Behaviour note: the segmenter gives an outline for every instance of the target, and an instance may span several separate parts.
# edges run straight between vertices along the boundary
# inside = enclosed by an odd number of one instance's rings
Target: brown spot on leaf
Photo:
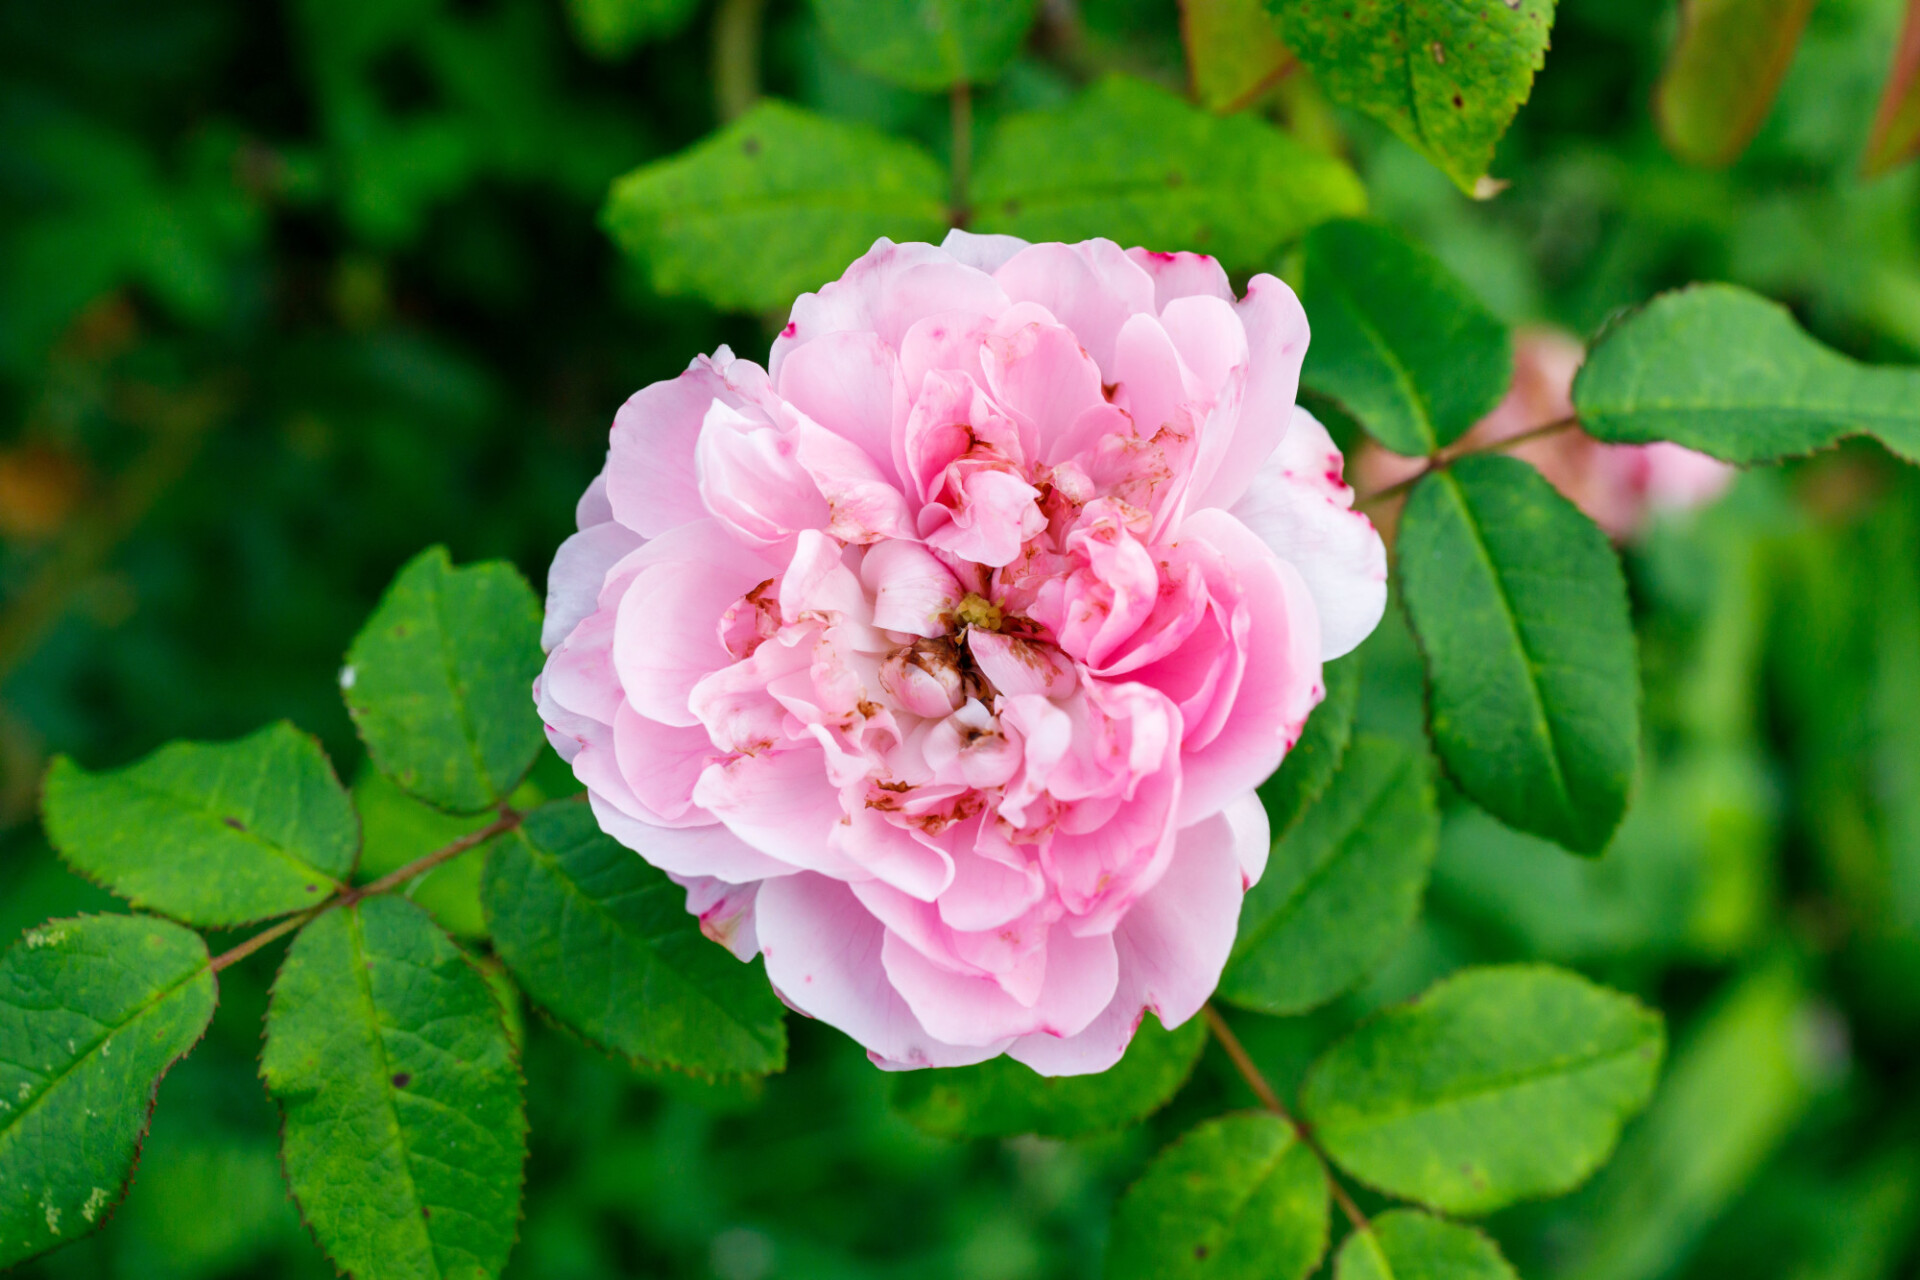
[[[762,144],[758,138],[753,136],[748,136],[742,140],[741,146],[743,153],[749,156],[755,156],[759,154],[762,148]]]
[[[246,828],[243,822],[237,818],[232,816],[226,816],[222,818],[225,825],[234,830],[244,832]]]
[[[410,1083],[411,1079],[410,1073],[405,1072],[395,1073],[391,1080],[395,1088],[405,1088]]]

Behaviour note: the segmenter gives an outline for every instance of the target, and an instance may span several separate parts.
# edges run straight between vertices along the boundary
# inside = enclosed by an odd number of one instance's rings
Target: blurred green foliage
[[[612,178],[689,145],[716,127],[715,33],[758,19],[764,88],[814,111],[950,152],[946,101],[893,88],[840,61],[806,4],[591,0],[12,0],[0,16],[0,936],[60,914],[120,908],[51,858],[36,818],[38,780],[56,751],[107,769],[177,737],[226,738],[282,716],[317,731],[346,777],[362,758],[336,689],[345,646],[396,569],[423,544],[447,542],[457,562],[504,555],[540,582],[623,396],[723,341],[755,355],[770,336],[762,322],[659,296],[595,224]],[[1920,1205],[1920,478],[1873,446],[1852,445],[1747,477],[1713,510],[1656,527],[1627,554],[1646,682],[1647,742],[1627,818],[1604,858],[1579,860],[1447,798],[1428,913],[1366,987],[1305,1018],[1231,1017],[1250,1050],[1286,1093],[1318,1049],[1370,1011],[1464,964],[1552,958],[1635,993],[1668,1013],[1673,1065],[1615,1161],[1575,1197],[1499,1213],[1488,1225],[1523,1276],[1611,1280],[1763,1275],[1874,1280],[1912,1275]],[[1899,0],[1831,0],[1816,6],[1774,106],[1742,160],[1718,173],[1689,168],[1663,151],[1648,108],[1675,22],[1673,0],[1561,0],[1546,64],[1491,168],[1511,189],[1478,203],[1404,143],[1290,75],[1254,107],[1355,163],[1374,212],[1430,247],[1505,319],[1591,331],[1613,310],[1692,279],[1730,279],[1780,298],[1822,340],[1861,359],[1920,359],[1920,169],[1857,177],[1902,12]],[[954,1142],[922,1135],[888,1107],[889,1084],[846,1039],[794,1018],[790,1069],[759,1084],[708,1084],[604,1063],[533,1018],[524,1052],[534,1148],[513,1276],[1021,1280],[1090,1274],[1117,1194],[1174,1133],[1251,1097],[1211,1045],[1179,1099],[1144,1129],[1111,1137]],[[326,1276],[284,1192],[258,1059],[268,973],[264,963],[228,970],[209,1038],[169,1076],[135,1185],[111,1229],[28,1265],[38,1278]],[[1003,78],[974,101],[982,137],[1004,115],[1057,106],[1110,70],[1182,86],[1179,14],[1171,0],[1054,0]],[[1421,744],[1421,660],[1392,614],[1365,650],[1358,729]],[[474,930],[472,888],[453,864],[433,909]],[[569,788],[550,756],[534,774],[548,795]],[[426,837],[393,812],[395,847]]]

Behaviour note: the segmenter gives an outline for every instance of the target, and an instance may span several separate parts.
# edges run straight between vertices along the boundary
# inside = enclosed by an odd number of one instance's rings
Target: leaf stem
[[[498,818],[486,826],[459,838],[444,846],[363,886],[347,888],[319,904],[281,921],[214,958],[209,966],[215,974],[248,957],[275,940],[302,927],[327,911],[386,893],[485,842],[516,828],[525,820],[525,812],[502,805]]]
[[[716,111],[722,122],[729,122],[744,114],[760,96],[759,70],[762,22],[766,0],[722,0],[715,14],[713,30],[713,72]]]
[[[1436,451],[1419,471],[1405,479],[1359,498],[1355,505],[1363,507],[1373,505],[1402,494],[1432,472],[1444,469],[1461,458],[1488,453],[1504,453],[1534,440],[1556,434],[1578,426],[1578,417],[1570,415],[1541,425],[1492,443],[1462,448],[1458,444]]]
[[[1289,1112],[1228,1023],[1214,1006],[1207,1004],[1202,1009],[1212,1034],[1262,1105],[1288,1123],[1322,1164],[1332,1196],[1356,1231],[1371,1230],[1369,1221],[1339,1182],[1330,1159],[1314,1137],[1309,1126]]]
[[[950,91],[951,149],[950,172],[951,181],[950,200],[950,217],[953,227],[965,227],[970,215],[969,192],[973,127],[971,93],[970,86],[964,81],[954,83]]]

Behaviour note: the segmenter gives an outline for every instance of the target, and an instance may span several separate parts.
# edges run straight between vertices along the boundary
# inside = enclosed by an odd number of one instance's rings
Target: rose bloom
[[[1550,483],[1618,541],[1639,534],[1657,512],[1692,510],[1717,498],[1730,483],[1736,469],[1706,455],[1675,444],[1619,445],[1599,442],[1575,427],[1517,445],[1509,452],[1535,466]],[[1514,379],[1503,401],[1462,438],[1468,448],[1483,448],[1573,416],[1572,384],[1586,352],[1578,341],[1553,329],[1523,330],[1516,336]],[[1360,453],[1359,471],[1369,492],[1418,475],[1426,464],[1370,444]]]
[[[797,301],[764,369],[723,349],[633,396],[615,417],[609,456],[551,570],[544,641],[551,654],[534,692],[551,740],[586,786],[601,827],[682,884],[705,930],[745,960],[757,952],[785,1002],[850,1034],[885,1068],[970,1064],[1005,1053],[1048,1075],[1101,1071],[1117,1061],[1149,1008],[1171,1027],[1196,1014],[1215,986],[1235,934],[1241,900],[1268,858],[1269,828],[1253,789],[1276,769],[1324,691],[1321,664],[1360,643],[1385,607],[1385,549],[1342,481],[1342,458],[1320,425],[1293,404],[1309,326],[1289,287],[1259,274],[1239,300],[1213,258],[952,233],[941,246],[879,242],[837,281]]]

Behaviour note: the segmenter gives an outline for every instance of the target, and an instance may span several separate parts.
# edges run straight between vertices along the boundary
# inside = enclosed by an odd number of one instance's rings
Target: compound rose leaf
[[[1594,854],[1604,848],[1624,813],[1638,753],[1640,688],[1635,641],[1620,562],[1600,529],[1527,464],[1509,457],[1479,454],[1428,475],[1415,487],[1401,518],[1398,574],[1409,618],[1423,651],[1428,674],[1430,730],[1448,774],[1467,796],[1511,826],[1551,839],[1574,852]]]
[[[1493,1240],[1473,1227],[1441,1220],[1419,1210],[1397,1209],[1371,1219],[1370,1229],[1350,1234],[1337,1254],[1333,1280],[1519,1280]]]
[[[1479,195],[1498,141],[1530,93],[1534,74],[1544,63],[1555,0],[1268,0],[1288,43],[1333,98],[1373,116],[1434,162],[1466,192]]]
[[[1035,241],[1105,237],[1127,246],[1209,253],[1231,269],[1258,269],[1282,245],[1329,218],[1361,213],[1365,207],[1365,191],[1350,167],[1249,116],[1215,117],[1144,81],[1110,75],[1061,108],[1010,116],[999,125],[982,156],[974,185],[973,229],[1011,234]]]
[[[342,1271],[365,1280],[422,1277],[479,1280],[499,1275],[516,1235],[527,1128],[518,1067],[495,992],[473,964],[418,906],[385,895],[323,913],[299,932],[273,985],[261,1072],[283,1115],[282,1160],[290,1188],[317,1240]]]
[[[1514,355],[1509,332],[1469,288],[1428,251],[1388,228],[1372,223],[1339,220],[1315,229],[1305,238],[1301,298],[1313,322],[1313,339],[1302,374],[1302,386],[1331,400],[1381,444],[1401,455],[1423,456],[1457,440],[1501,401],[1512,375]]]
[[[201,936],[167,921],[141,916],[93,916],[52,921],[31,930],[0,958],[0,1270],[86,1234],[104,1222],[125,1193],[147,1128],[161,1076],[201,1038],[213,1014],[218,992]]]
[[[1355,740],[1328,790],[1275,845],[1262,879],[1246,896],[1234,947],[1218,991],[1221,999],[1258,1011],[1282,1015],[1303,1012],[1331,1000],[1364,978],[1416,918],[1437,846],[1439,823],[1428,762],[1388,738],[1363,736]]]
[[[545,742],[539,718],[530,711],[528,690],[541,667],[541,605],[514,567],[497,561],[455,569],[443,547],[433,547],[404,566],[350,648],[340,679],[347,706],[375,765],[410,794],[450,812],[472,813],[502,802],[527,773]]]
[[[588,805],[559,800],[532,812],[520,828],[489,843],[481,890],[495,948],[533,1003],[596,1046],[633,1062],[665,1065],[703,1074],[762,1074],[785,1065],[786,1037],[781,1005],[758,967],[742,963],[701,932],[701,922],[686,911],[686,890],[600,830]]]
[[[1781,305],[1731,285],[1708,283],[1664,294],[1609,326],[1596,339],[1572,390],[1582,427],[1601,440],[1626,444],[1668,440],[1739,465],[1770,461],[1820,450],[1851,434],[1871,434],[1908,460],[1920,461],[1920,367],[1866,366],[1833,351],[1806,334]]]
[[[1325,1169],[1287,1121],[1271,1113],[1242,1113],[1220,1117],[1200,1125],[1160,1153],[1117,1205],[1107,1255],[1106,1277],[1113,1280],[1300,1280],[1318,1264],[1328,1243],[1329,1191]]]
[[[643,166],[616,180],[601,220],[620,248],[643,265],[656,292],[672,295],[694,294],[722,308],[783,312],[799,294],[832,279],[883,235],[901,241],[938,237],[949,224],[946,177],[932,158],[916,146],[863,126],[834,120],[767,99],[732,124],[681,154]]]
[[[958,83],[983,84],[995,80],[1017,53],[1038,9],[1037,0],[813,0],[813,9],[830,45],[859,69],[894,84],[921,91],[942,91]]]
[[[1303,1114],[1330,1157],[1358,1181],[1448,1213],[1483,1214],[1522,1199],[1561,1194],[1585,1180],[1610,1154],[1624,1122],[1649,1102],[1665,1047],[1661,1015],[1573,973],[1541,965],[1473,968],[1444,980],[1404,1005],[1390,1007],[1330,1048],[1311,1068],[1300,1095]]]
[[[47,778],[43,806],[49,839],[74,869],[141,907],[202,927],[230,927],[304,909],[339,891],[353,871],[361,837],[353,806],[316,740],[283,721],[228,743],[174,743],[125,768],[92,774],[65,757],[56,758]]]

